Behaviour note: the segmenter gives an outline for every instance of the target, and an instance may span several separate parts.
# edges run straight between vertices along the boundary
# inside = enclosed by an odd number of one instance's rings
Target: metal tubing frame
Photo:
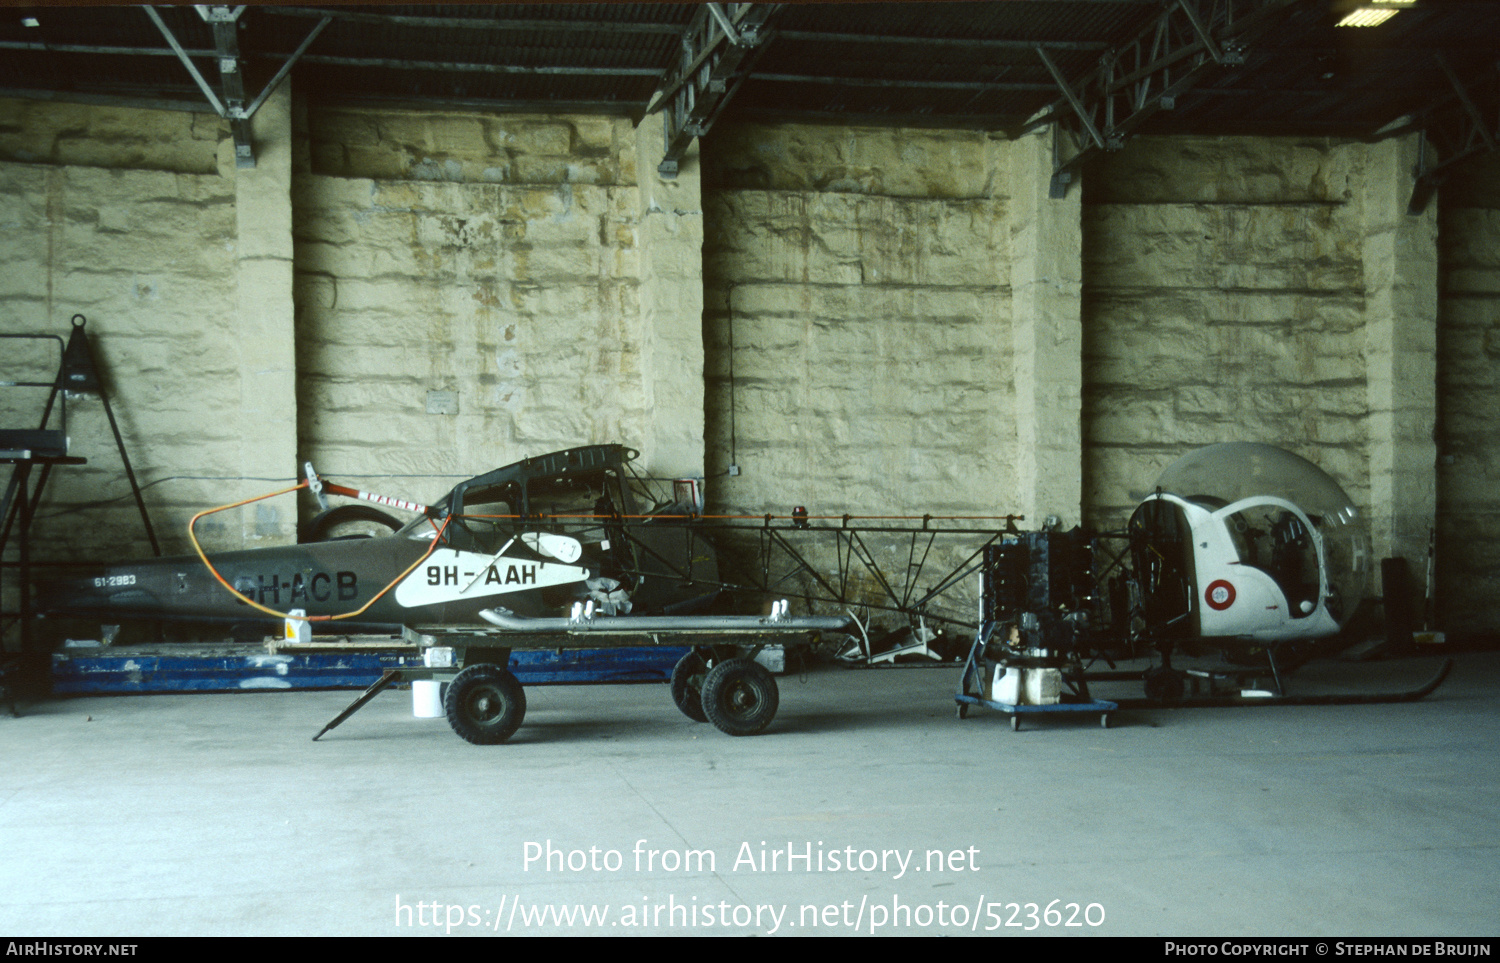
[[[635,534],[633,523],[622,524],[631,546],[644,551],[676,577],[730,591],[770,594],[811,603],[881,610],[973,630],[979,623],[929,611],[929,606],[954,589],[961,580],[978,569],[978,560],[985,548],[1014,530],[933,527],[927,515],[921,527],[850,526],[848,515],[838,527],[772,523],[772,516],[767,516],[762,524],[738,524],[714,519],[652,520],[652,526],[680,528],[688,538],[694,535],[754,535],[757,541],[752,582],[693,579],[691,571],[660,555]],[[918,581],[928,572],[932,549],[939,536],[981,537],[983,541],[958,564],[943,572],[933,586],[918,596]],[[906,577],[900,578],[882,566],[865,539],[869,535],[909,536]],[[819,571],[794,541],[803,536],[830,538],[837,567],[831,578]],[[854,572],[863,571],[880,586],[884,601],[853,600],[848,594]],[[802,575],[809,578],[818,591],[789,591],[786,583]],[[638,566],[627,573],[636,576],[649,575]],[[1019,521],[1022,516],[1007,516],[1008,520]]]
[[[751,66],[765,48],[771,22],[781,4],[751,3],[709,3],[702,5],[681,37],[682,53],[678,63],[663,75],[660,92],[647,109],[648,114],[664,109],[664,158],[658,166],[659,175],[675,178],[680,160],[694,140],[707,132],[748,75]]]
[[[67,399],[63,381],[63,372],[66,350],[65,343],[59,334],[13,334],[0,334],[0,339],[19,340],[52,340],[57,342],[59,349],[59,360],[57,374],[52,382],[7,382],[5,387],[50,388],[37,431],[46,431],[55,404],[61,396],[60,414],[61,430],[66,439],[67,433]],[[30,498],[30,493],[25,490],[20,478],[21,470],[18,464],[10,477],[3,499],[0,503],[0,552],[5,547],[20,504],[15,501],[18,490],[23,498]],[[40,499],[40,490],[45,484],[45,475],[37,491],[37,499]],[[34,506],[30,503],[25,507],[30,511],[34,511]]]
[[[245,57],[238,48],[238,22],[247,6],[198,5],[194,8],[212,28],[215,40],[214,55],[219,66],[223,100],[219,98],[192,61],[192,55],[183,48],[171,30],[151,5],[141,7],[158,29],[205,96],[216,114],[230,121],[235,145],[236,167],[255,168],[253,138],[250,122],[255,113],[313,42],[333,20],[332,15],[324,14],[320,21],[272,77],[260,94],[247,105],[242,68]]]
[[[1015,133],[1017,137],[1051,124],[1088,137],[1089,143],[1064,160],[1055,144],[1050,196],[1062,198],[1080,162],[1099,150],[1118,150],[1128,137],[1158,110],[1173,108],[1176,98],[1200,82],[1212,70],[1243,64],[1243,46],[1269,26],[1273,15],[1301,0],[1176,0],[1132,40],[1100,54],[1095,67],[1069,79],[1048,56],[1044,45],[1036,45],[1035,51],[1056,80],[1061,96]]]

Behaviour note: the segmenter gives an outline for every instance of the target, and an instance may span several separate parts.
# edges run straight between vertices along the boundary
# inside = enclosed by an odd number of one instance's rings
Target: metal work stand
[[[0,429],[0,464],[14,466],[0,505],[0,552],[7,544],[13,531],[16,536],[19,558],[15,564],[0,564],[0,572],[13,567],[19,572],[19,606],[16,612],[0,613],[0,618],[13,616],[19,619],[23,660],[35,658],[31,594],[31,526],[53,467],[85,465],[87,459],[68,455],[67,401],[70,393],[94,393],[101,399],[149,540],[155,553],[160,556],[160,549],[110,404],[99,377],[85,330],[86,319],[81,314],[72,317],[70,335],[66,342],[58,335],[2,334],[0,339],[54,341],[59,347],[59,365],[52,381],[9,381],[4,387],[49,389],[37,429]],[[33,480],[33,466],[41,467]],[[54,410],[58,416],[53,428]]]
[[[42,481],[37,482],[34,492],[30,480],[32,467],[38,463],[49,469],[55,465],[82,465],[87,461],[80,457],[43,453],[28,449],[0,448],[0,464],[14,465],[11,487],[7,494],[7,502],[1,515],[8,519],[9,499],[15,495],[17,541],[19,550],[19,607],[16,613],[20,623],[22,659],[30,660],[34,654],[33,625],[31,601],[31,565],[30,532],[34,508],[39,497]],[[6,444],[5,433],[0,432],[0,447]],[[14,714],[14,702],[10,706]]]
[[[959,720],[966,718],[970,706],[978,706],[1006,713],[1010,718],[1012,731],[1019,731],[1024,716],[1048,716],[1098,712],[1101,728],[1109,728],[1109,714],[1119,709],[1117,703],[1088,697],[1086,684],[1079,682],[1079,692],[1063,692],[1059,703],[1038,705],[1008,703],[982,697],[987,664],[983,656],[985,646],[995,629],[994,622],[982,623],[980,630],[965,662],[959,690],[954,696]]]

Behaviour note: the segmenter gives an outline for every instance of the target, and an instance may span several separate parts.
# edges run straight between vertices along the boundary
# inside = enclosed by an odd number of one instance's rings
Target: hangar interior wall
[[[709,493],[716,511],[752,514],[804,505],[814,514],[974,513],[976,505],[1009,510],[1015,479],[1015,394],[1011,370],[1011,242],[1004,149],[981,134],[751,125],[716,135],[705,161],[704,340],[707,353]]]
[[[309,153],[294,189],[302,453],[331,478],[357,476],[374,491],[402,491],[420,479],[416,499],[437,498],[447,486],[431,476],[465,476],[513,460],[512,453],[540,453],[571,445],[638,437],[648,420],[641,370],[642,333],[636,260],[633,138],[629,123],[605,118],[503,120],[468,116],[385,115],[358,111],[314,111],[298,123]]]
[[[82,314],[129,452],[144,471],[147,504],[156,517],[175,520],[162,534],[175,550],[185,549],[180,522],[190,511],[248,495],[265,481],[235,481],[239,476],[285,475],[241,460],[258,443],[259,422],[245,417],[242,351],[261,340],[261,333],[244,325],[239,313],[236,184],[223,130],[200,115],[0,100],[0,331],[67,336],[72,315]],[[88,465],[54,472],[38,524],[38,553],[53,558],[101,557],[149,551],[99,399],[84,394],[67,402],[72,452],[88,458]],[[50,381],[57,371],[56,349],[19,351],[20,342],[6,342],[2,379]],[[34,389],[0,389],[7,427],[37,427],[48,393]],[[254,515],[243,538],[255,536]]]
[[[1500,274],[1495,165],[1440,194],[1441,215],[1405,216],[1409,143],[1140,138],[1092,166],[1064,202],[1046,198],[1044,138],[1013,142],[973,132],[721,124],[677,181],[655,177],[660,129],[616,119],[309,109],[272,98],[261,135],[287,148],[262,152],[259,190],[234,166],[227,129],[208,116],[0,100],[0,328],[62,334],[72,313],[86,313],[129,447],[168,551],[180,551],[189,512],[269,489],[309,457],[326,475],[417,498],[435,498],[457,477],[551,448],[616,439],[641,449],[653,473],[707,476],[711,511],[1002,514],[1116,525],[1165,464],[1203,442],[1256,439],[1288,446],[1328,469],[1367,512],[1378,545],[1405,555],[1421,580],[1428,526],[1441,528],[1440,595],[1472,599],[1496,578],[1489,365]],[[101,558],[143,553],[144,540],[95,399],[71,404],[74,447],[91,465],[56,475],[37,535],[48,558]],[[284,501],[207,529],[216,549],[290,540],[297,510]],[[1500,613],[1483,601],[1453,607],[1450,630],[1500,628]]]
[[[1426,554],[1438,509],[1434,477],[1436,456],[1438,267],[1437,210],[1408,214],[1415,143],[1408,139],[1375,144],[1238,138],[1140,138],[1089,171],[1085,178],[1086,478],[1094,523],[1118,524],[1164,466],[1189,449],[1216,441],[1265,441],[1295,450],[1332,474],[1361,508],[1373,544],[1372,577],[1382,557],[1403,556],[1424,586]]]
[[[1141,137],[1085,173],[1084,182],[1086,489],[1094,524],[1120,525],[1166,466],[1191,449],[1220,441],[1255,440],[1292,447],[1334,475],[1359,504],[1368,505],[1363,277],[1357,205],[1358,157],[1325,142],[1271,143],[1245,140],[1159,141]]]
[[[1500,157],[1491,157],[1463,168],[1440,189],[1438,370],[1438,519],[1436,605],[1446,625],[1492,633],[1500,629],[1496,600],[1500,598],[1500,432],[1496,425],[1500,404],[1500,225]]]
[[[706,434],[709,512],[728,515],[785,514],[802,505],[812,516],[993,515],[1017,512],[1017,397],[1012,369],[1012,212],[1007,146],[980,133],[750,125],[723,129],[704,148],[704,341],[707,376]],[[898,579],[910,550],[909,539],[869,537],[867,546]],[[839,570],[832,542],[800,540],[812,563],[832,579]],[[883,602],[881,584],[855,565],[851,597]],[[933,564],[955,566],[973,547],[948,538],[937,544]]]
[[[698,265],[702,229],[695,182],[660,183],[638,154],[652,145],[623,119],[599,117],[498,117],[321,110],[299,114],[299,141],[307,146],[293,183],[302,453],[331,477],[357,477],[383,491],[422,487],[413,497],[436,498],[457,478],[524,457],[574,445],[621,440],[639,449],[654,473],[702,473],[702,351],[697,331]]]

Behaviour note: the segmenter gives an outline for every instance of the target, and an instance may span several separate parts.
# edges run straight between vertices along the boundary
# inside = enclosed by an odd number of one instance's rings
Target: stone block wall
[[[132,108],[89,105],[64,102],[0,98],[0,158],[10,162],[58,167],[84,167],[214,175],[221,174],[223,142],[227,128],[219,118],[206,112],[148,111]]]
[[[423,500],[437,497],[457,478],[533,453],[600,440],[633,444],[656,475],[707,475],[710,512],[1003,515],[1117,526],[1164,465],[1199,444],[1240,439],[1284,444],[1327,469],[1368,513],[1377,553],[1406,556],[1421,580],[1428,526],[1438,525],[1441,614],[1474,631],[1497,629],[1490,433],[1500,182],[1493,160],[1446,184],[1429,216],[1406,216],[1410,143],[1141,138],[1092,165],[1067,200],[1047,199],[1045,137],[1010,142],[975,132],[720,124],[674,182],[658,179],[659,120],[314,109],[299,113],[281,92],[257,116],[258,168],[236,170],[226,127],[207,115],[0,102],[0,330],[65,334],[72,313],[86,314],[128,445],[168,552],[182,551],[188,514],[289,482],[305,457],[332,478]],[[74,446],[91,464],[56,476],[39,525],[44,557],[91,558],[145,554],[143,537],[96,398],[69,405]],[[311,505],[288,499],[202,526],[214,549],[286,542]],[[0,356],[0,379],[37,360],[18,351]],[[906,544],[876,548],[899,567]]]
[[[241,475],[240,449],[244,436],[255,431],[242,420],[239,353],[245,332],[236,324],[236,220],[233,181],[219,170],[224,131],[195,115],[0,101],[0,326],[0,332],[69,336],[71,316],[81,313],[133,465],[150,486],[144,495],[154,516],[162,519],[250,494],[242,482],[209,480]],[[79,395],[66,404],[72,453],[88,459],[88,465],[54,471],[37,527],[37,554],[43,558],[118,557],[150,552],[101,403],[95,396]],[[37,427],[47,398],[46,390],[0,389],[0,416],[7,427]],[[56,349],[12,354],[7,340],[3,377],[50,381],[56,375]],[[188,549],[182,527],[157,525],[166,550]]]
[[[608,118],[518,118],[317,110],[302,122],[308,157],[295,182],[300,436],[304,455],[329,477],[359,477],[368,487],[436,499],[452,481],[535,453],[614,440],[640,448],[650,422],[643,365],[633,128],[628,121]]]
[[[1500,379],[1495,372],[1500,359],[1500,160],[1490,158],[1469,164],[1444,183],[1435,202],[1439,208],[1441,272],[1438,347],[1439,436],[1436,608],[1449,631],[1500,635],[1500,483],[1500,437],[1495,422],[1500,406]]]
[[[186,552],[185,522],[196,511],[289,485],[307,458],[329,477],[390,494],[432,500],[461,478],[525,456],[580,444],[617,440],[642,450],[642,470],[674,476],[702,476],[701,212],[695,175],[664,184],[654,174],[660,119],[634,126],[620,119],[314,111],[294,116],[285,87],[267,100],[255,117],[256,167],[235,168],[227,126],[196,114],[0,102],[0,265],[0,331],[66,334],[72,313],[85,313],[132,459],[166,553]],[[35,538],[38,559],[116,560],[150,553],[96,398],[69,405],[74,452],[91,459],[87,468],[54,473]],[[281,498],[205,520],[197,528],[210,550],[290,542],[312,499]],[[51,380],[57,363],[44,344],[0,356],[4,377]],[[0,398],[6,421],[33,428],[46,396]]]
[[[1086,515],[1101,525],[1117,525],[1163,467],[1192,447],[1220,440],[1263,441],[1289,448],[1321,466],[1345,488],[1365,518],[1374,558],[1405,557],[1421,592],[1425,587],[1426,546],[1435,521],[1438,228],[1435,212],[1408,214],[1415,139],[1368,144],[1236,138],[1141,138],[1095,164],[1084,181]],[[1371,592],[1379,594],[1378,564],[1372,564]]]
[[[704,344],[707,354],[709,499],[714,511],[734,513],[787,512],[797,503],[815,514],[942,514],[1011,511],[1015,428],[1010,352],[1010,254],[1001,151],[979,134],[750,125],[721,129],[705,150]]]
[[[1360,160],[1357,153],[1325,141],[1272,142],[1246,139],[1137,139],[1091,168],[1084,177],[1085,497],[1088,518],[1096,525],[1119,526],[1166,465],[1198,446],[1225,441],[1259,441],[1293,449],[1333,475],[1359,505],[1369,506],[1364,274]]]
[[[864,525],[900,526],[891,516],[1004,514],[1017,511],[1015,398],[1012,367],[1010,226],[1005,190],[1007,154],[982,133],[858,130],[790,125],[721,127],[704,149],[705,240],[703,262],[708,500],[710,514],[786,514],[800,504],[813,516],[881,516]],[[866,535],[867,545],[900,593],[911,548],[909,538]],[[793,537],[832,583],[838,571],[830,539]],[[852,596],[876,603],[884,593],[876,577],[855,565]],[[955,565],[973,547],[945,539],[934,547],[932,566]]]

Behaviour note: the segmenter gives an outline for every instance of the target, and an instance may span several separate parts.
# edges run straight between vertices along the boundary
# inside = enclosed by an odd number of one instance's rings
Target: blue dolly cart
[[[1088,695],[1086,684],[1081,679],[1074,682],[1077,692],[1062,692],[1059,703],[1038,705],[1007,703],[984,698],[982,694],[987,663],[984,657],[984,650],[995,628],[995,622],[984,622],[965,662],[959,691],[954,695],[959,720],[966,718],[970,706],[979,706],[1003,712],[1010,716],[1012,732],[1019,730],[1023,716],[1087,713],[1098,713],[1101,728],[1108,728],[1110,713],[1118,709],[1118,703],[1094,699]]]

